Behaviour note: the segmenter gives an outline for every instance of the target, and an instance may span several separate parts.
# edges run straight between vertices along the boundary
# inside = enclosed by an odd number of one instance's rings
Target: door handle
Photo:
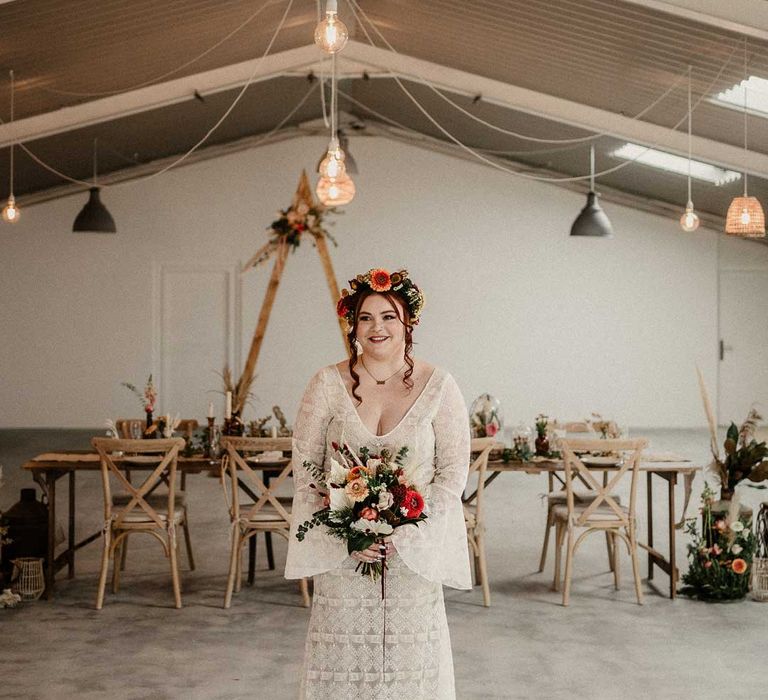
[[[721,339],[719,342],[719,357],[720,361],[724,361],[725,352],[728,351],[728,352],[733,351],[733,346],[725,344],[724,340]]]

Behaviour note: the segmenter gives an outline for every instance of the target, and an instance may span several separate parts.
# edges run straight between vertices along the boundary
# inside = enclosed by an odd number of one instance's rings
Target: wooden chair
[[[176,503],[184,509],[183,531],[188,562],[191,570],[195,571],[195,565],[188,520],[188,509],[186,491],[186,472],[181,472],[180,488],[176,494]],[[121,439],[131,439],[132,426],[139,425],[142,431],[146,425],[146,421],[142,419],[119,419],[114,423]],[[199,425],[197,419],[182,419],[174,432],[183,433],[185,441],[189,440]],[[121,570],[125,569],[127,556],[128,544],[127,538],[121,550]],[[131,482],[131,469],[125,469],[126,479]]]
[[[290,505],[292,498],[277,496],[277,490],[292,475],[292,463],[290,459],[278,475],[268,478],[259,476],[259,463],[248,462],[248,457],[273,450],[289,454],[293,446],[291,438],[255,438],[223,437],[221,443],[226,452],[221,471],[222,484],[229,511],[232,533],[229,573],[223,608],[230,608],[233,591],[239,592],[241,588],[242,572],[242,549],[244,544],[259,534],[277,533],[288,540],[291,521]],[[300,586],[304,606],[309,608],[310,602],[307,580],[301,579]],[[250,496],[251,500],[245,503],[241,502],[241,490]]]
[[[563,605],[568,606],[569,600],[574,556],[577,549],[586,536],[593,532],[603,532],[612,539],[613,572],[615,588],[619,588],[618,539],[624,541],[630,554],[638,604],[642,604],[636,533],[636,496],[641,452],[647,445],[647,439],[624,440],[618,439],[561,439],[559,443],[563,453],[565,477],[566,504],[555,506],[553,512],[556,531],[556,554],[554,588],[559,591],[562,545],[567,538],[567,549],[563,595]],[[615,452],[621,456],[621,461],[604,485],[599,484],[594,474],[582,461],[576,452]],[[628,507],[621,506],[612,495],[614,489],[627,474],[631,477],[629,503]],[[590,486],[592,495],[581,501],[576,500],[574,490],[574,480],[577,476]],[[577,530],[583,531],[577,537]]]
[[[543,572],[545,568],[551,531],[554,526],[554,518],[553,511],[555,506],[564,505],[566,501],[566,495],[562,481],[556,482],[555,472],[547,471],[548,490],[546,498],[547,502],[547,516],[539,566],[539,572]],[[562,423],[555,421],[552,425],[553,430],[563,430],[567,433],[584,433],[586,437],[597,437],[586,421],[574,421]],[[612,540],[609,534],[606,534],[606,543],[609,565],[613,571],[613,561]],[[574,496],[577,502],[590,497],[588,488],[586,493],[579,491],[574,491]],[[557,444],[551,444],[552,448],[557,449]],[[620,502],[619,498],[616,494],[615,499]]]
[[[113,592],[118,592],[120,577],[120,552],[129,534],[146,533],[159,540],[170,563],[176,609],[181,607],[180,586],[177,559],[176,527],[183,524],[186,512],[176,502],[175,484],[178,453],[185,446],[182,438],[155,440],[128,440],[96,437],[90,441],[100,455],[105,517],[103,533],[103,549],[96,607],[102,610],[110,557],[113,561]],[[135,486],[128,481],[121,468],[123,454],[135,455],[134,460],[145,460],[152,471],[140,485]],[[160,483],[168,484],[167,494],[151,494]],[[117,487],[113,493],[112,487],[113,481]],[[116,464],[117,454],[122,455]]]
[[[474,571],[475,585],[481,585],[483,593],[483,603],[485,607],[490,607],[490,592],[488,579],[485,546],[484,493],[489,455],[496,444],[494,438],[474,438],[471,442],[471,453],[477,455],[469,467],[468,488],[475,486],[475,491],[462,498],[465,523],[468,541],[474,560]]]

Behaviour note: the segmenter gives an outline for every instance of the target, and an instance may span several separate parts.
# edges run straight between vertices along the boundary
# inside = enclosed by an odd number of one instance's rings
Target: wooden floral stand
[[[286,235],[280,235],[277,240],[273,239],[259,250],[244,266],[243,271],[255,266],[274,255],[275,259],[246,362],[241,375],[236,385],[232,405],[239,406],[244,405],[248,389],[253,379],[256,366],[274,302],[291,246]],[[334,308],[340,296],[340,292],[329,254],[326,237],[321,231],[309,231],[305,232],[312,235],[321,261]],[[313,197],[306,171],[304,170],[293,198],[289,212],[298,212],[322,206],[315,203]],[[345,348],[346,346],[346,330],[344,320],[338,317],[339,326]]]

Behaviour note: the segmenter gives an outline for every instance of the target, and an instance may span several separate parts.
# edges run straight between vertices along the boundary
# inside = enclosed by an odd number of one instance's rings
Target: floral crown
[[[349,281],[350,291],[343,289],[337,305],[337,312],[339,316],[345,319],[349,328],[353,327],[355,309],[359,298],[358,294],[365,286],[375,292],[390,292],[399,296],[404,302],[409,312],[409,321],[412,326],[418,324],[420,315],[425,303],[424,295],[408,276],[407,270],[390,273],[385,269],[375,268]]]

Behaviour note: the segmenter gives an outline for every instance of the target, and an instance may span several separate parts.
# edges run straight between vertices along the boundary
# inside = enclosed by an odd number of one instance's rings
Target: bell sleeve
[[[424,491],[427,519],[416,526],[408,525],[396,529],[392,536],[392,540],[402,560],[412,571],[429,580],[455,588],[468,589],[472,588],[466,529],[461,499],[467,482],[470,453],[470,436],[466,407],[459,387],[449,374],[444,383],[437,411],[432,422],[435,438],[435,471],[433,480]]]
[[[322,484],[318,484],[303,463],[310,462],[322,470],[325,459],[327,429],[332,417],[328,399],[327,381],[329,367],[317,373],[310,381],[303,396],[295,423],[292,444],[292,470],[294,490],[285,574],[286,579],[295,579],[309,577],[338,567],[348,555],[343,543],[330,537],[321,526],[308,531],[303,541],[299,541],[296,537],[298,526],[312,518],[313,513],[323,508],[322,495],[316,487],[324,488]]]

